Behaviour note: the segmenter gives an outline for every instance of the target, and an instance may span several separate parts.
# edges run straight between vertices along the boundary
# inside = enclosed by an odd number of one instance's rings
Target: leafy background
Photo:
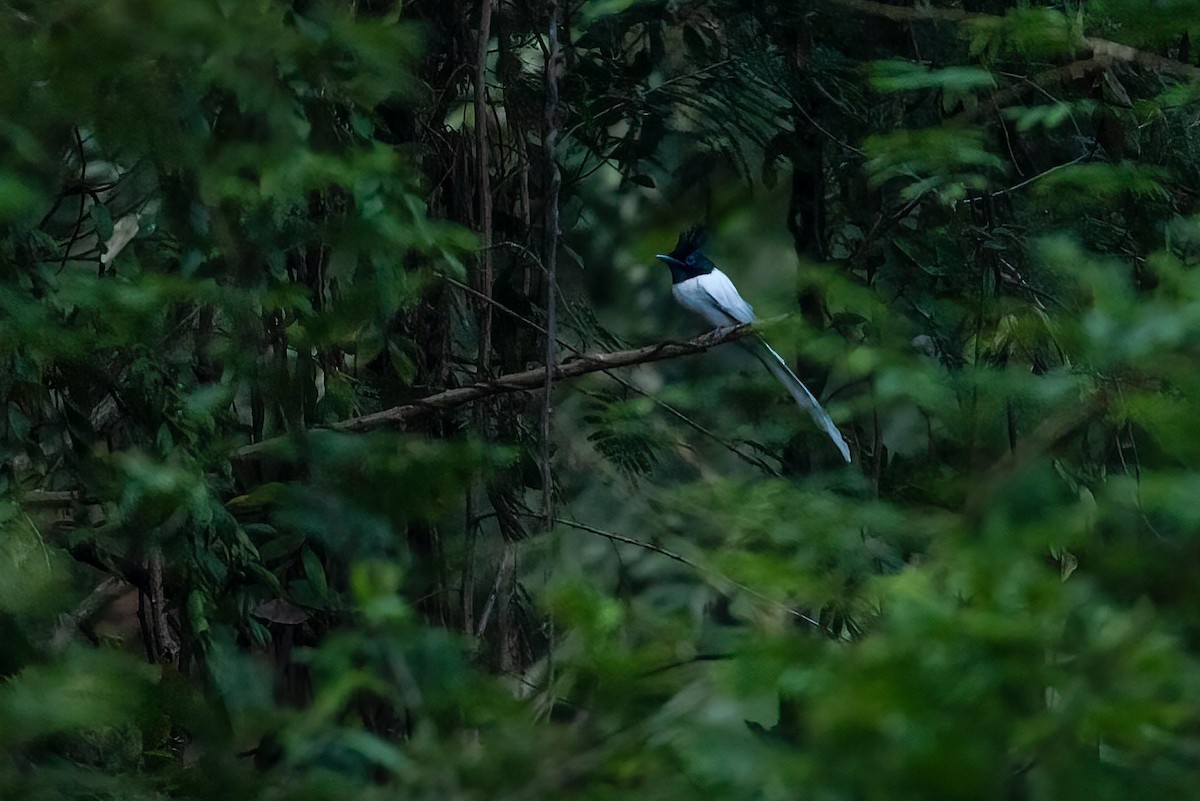
[[[1200,647],[1197,384],[1200,303],[1195,2],[885,4],[874,0],[524,3],[51,0],[1,5],[0,160],[0,449],[0,794],[5,798],[589,798],[1028,799],[1188,798],[1200,777]],[[701,328],[670,303],[667,275],[651,258],[696,219],[709,221],[713,256],[770,324],[766,333],[823,399],[853,447],[849,468],[756,363],[732,348],[610,371],[373,426],[363,416],[546,363],[548,331],[555,359],[687,338]]]

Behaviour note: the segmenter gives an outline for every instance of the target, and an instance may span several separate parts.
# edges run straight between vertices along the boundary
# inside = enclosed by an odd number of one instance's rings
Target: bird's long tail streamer
[[[776,377],[800,407],[806,410],[814,421],[831,439],[847,463],[851,462],[850,450],[836,425],[814,396],[789,367],[786,362],[765,340],[758,338],[761,348],[752,348],[763,363]]]

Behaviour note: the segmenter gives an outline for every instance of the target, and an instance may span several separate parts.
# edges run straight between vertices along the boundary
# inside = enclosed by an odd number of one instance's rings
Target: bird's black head
[[[703,253],[703,247],[708,237],[702,225],[696,225],[681,234],[674,249],[668,254],[659,254],[655,257],[665,263],[671,270],[673,284],[677,284],[700,275],[711,273],[716,267]]]

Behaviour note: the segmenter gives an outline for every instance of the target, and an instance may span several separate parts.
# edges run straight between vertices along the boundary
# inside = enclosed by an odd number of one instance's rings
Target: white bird
[[[733,283],[702,252],[705,236],[702,228],[697,225],[681,235],[674,250],[668,254],[659,254],[655,256],[671,269],[673,298],[684,308],[700,316],[715,327],[745,324],[755,320],[752,307],[741,297]],[[756,336],[758,348],[749,348],[775,376],[796,402],[831,439],[847,463],[851,462],[850,450],[836,425],[814,396],[788,366],[785,360],[760,336]]]

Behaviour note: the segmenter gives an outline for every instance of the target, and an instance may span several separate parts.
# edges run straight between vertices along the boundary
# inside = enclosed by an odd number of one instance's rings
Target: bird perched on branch
[[[731,281],[703,252],[706,236],[702,226],[695,226],[681,234],[675,247],[669,254],[659,254],[655,257],[671,269],[673,296],[682,307],[700,316],[713,326],[720,327],[750,323],[755,319],[752,307],[742,298]],[[796,402],[831,439],[847,463],[851,461],[849,448],[835,424],[813,395],[793,372],[782,357],[760,336],[755,335],[753,344],[746,346],[782,384]]]

